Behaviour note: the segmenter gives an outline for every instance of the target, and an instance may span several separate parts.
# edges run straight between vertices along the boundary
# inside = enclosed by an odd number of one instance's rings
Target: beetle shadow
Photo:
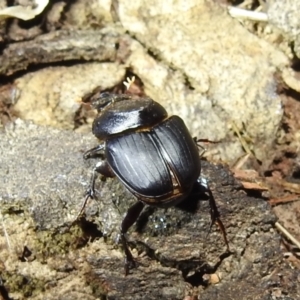
[[[203,201],[205,201],[205,202],[209,200],[209,195],[206,193],[204,188],[197,183],[195,183],[189,196],[183,200],[178,204],[175,207],[183,211],[185,211],[191,213],[196,213],[196,212],[199,207],[199,203]]]
[[[164,216],[164,210],[167,211],[171,208],[164,208],[152,206],[146,206],[140,215],[138,219],[135,224],[135,230],[140,233],[144,231],[148,223],[155,222],[157,227],[161,227],[165,229],[164,232],[168,231],[169,221]],[[190,195],[180,202],[180,203],[172,207],[187,214],[187,215],[191,215],[196,214],[200,206],[200,202],[204,202],[208,203],[209,197],[204,188],[200,186],[196,183],[192,189]],[[163,212],[159,213],[159,217],[154,216],[158,210]],[[187,219],[191,219],[188,216]],[[159,226],[158,223],[162,223]]]

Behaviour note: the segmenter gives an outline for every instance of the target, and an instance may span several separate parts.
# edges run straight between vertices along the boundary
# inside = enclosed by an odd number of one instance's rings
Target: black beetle
[[[222,231],[227,248],[228,244],[224,227],[222,223],[211,191],[200,176],[200,158],[196,139],[192,138],[185,124],[181,118],[175,115],[169,117],[165,109],[158,103],[147,97],[142,98],[123,94],[103,93],[92,99],[91,106],[99,112],[93,123],[92,132],[102,143],[83,154],[85,159],[97,157],[101,154],[105,157],[95,166],[90,187],[87,192],[85,203],[89,197],[94,198],[94,188],[96,171],[106,177],[117,177],[138,200],[128,211],[121,225],[120,235],[125,253],[125,274],[127,274],[130,266],[135,264],[132,255],[128,247],[125,235],[129,228],[135,223],[145,204],[161,207],[173,206],[189,196],[195,185],[200,185],[205,188],[209,195],[210,202],[212,223],[217,222]]]

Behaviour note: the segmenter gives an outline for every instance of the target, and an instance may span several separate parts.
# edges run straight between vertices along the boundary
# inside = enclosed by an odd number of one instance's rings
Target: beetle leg
[[[95,197],[95,182],[97,178],[97,175],[100,174],[104,176],[105,177],[113,177],[115,176],[106,160],[101,160],[103,161],[98,162],[94,168],[92,174],[90,182],[90,185],[86,193],[90,198],[94,199]]]
[[[84,210],[86,206],[87,202],[90,198],[93,199],[95,198],[95,182],[97,177],[97,173],[99,173],[105,177],[113,177],[115,176],[109,166],[109,165],[106,160],[105,160],[98,162],[93,170],[93,171],[90,182],[89,188],[87,189],[85,198],[80,210],[75,220],[76,220],[80,217]],[[98,148],[96,147],[92,149],[91,150]]]
[[[215,200],[215,199],[206,179],[200,176],[197,181],[205,190],[209,195],[209,201],[211,218],[211,222],[210,229],[214,223],[216,223],[220,229],[222,233],[224,241],[226,245],[228,253],[230,250],[226,232],[224,225],[220,218],[220,214],[217,208],[217,206]]]
[[[85,152],[83,156],[85,160],[86,159],[93,158],[99,157],[99,156],[103,151],[105,147],[105,145],[106,144],[102,143],[93,148]]]
[[[213,223],[216,223],[220,229],[222,233],[224,241],[226,245],[228,253],[230,250],[226,232],[224,225],[220,218],[220,214],[218,210],[216,205],[215,200],[212,193],[210,189],[207,190],[207,191],[209,195],[209,199],[211,214],[211,226],[209,227],[212,227]]]
[[[207,150],[205,147],[204,147],[199,143],[211,143],[215,144],[220,142],[216,141],[212,141],[208,139],[198,139],[197,137],[193,137],[193,139],[197,146],[199,150],[201,150],[200,154],[199,155],[201,158]]]
[[[200,158],[201,157],[202,157],[206,151],[206,148],[204,147],[200,144],[198,143],[202,141],[203,140],[199,140],[197,137],[193,137],[193,139],[198,148]],[[201,151],[201,152],[199,151],[200,149]]]
[[[128,275],[129,269],[133,267],[135,267],[135,262],[128,246],[128,244],[125,235],[131,226],[135,223],[143,209],[144,205],[141,201],[138,201],[128,209],[128,210],[125,217],[122,222],[121,227],[121,231],[120,235],[123,248],[124,248],[125,256],[125,267],[124,265],[125,271],[125,276]]]

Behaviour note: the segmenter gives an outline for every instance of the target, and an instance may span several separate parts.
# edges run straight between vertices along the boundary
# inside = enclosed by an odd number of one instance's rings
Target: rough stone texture
[[[3,41],[5,38],[5,32],[6,20],[2,20],[4,19],[0,20],[0,42],[4,42]],[[0,9],[4,9],[2,8],[6,7],[6,1],[4,0],[0,0]]]
[[[298,58],[300,58],[300,40],[299,36],[300,32],[300,22],[299,18],[300,4],[299,0],[290,1],[268,0],[266,7],[266,11],[268,15],[269,23],[275,26],[280,29],[284,36],[289,40],[293,41],[294,45],[293,49]],[[299,88],[296,90],[299,91]]]
[[[57,67],[42,69],[36,72],[28,73],[15,81],[16,92],[16,103],[15,108],[21,118],[25,120],[32,120],[36,124],[69,129],[73,129],[74,125],[75,113],[79,110],[83,96],[89,93],[94,89],[98,87],[102,89],[110,88],[121,82],[125,74],[125,69],[116,63],[86,63],[68,67]]]
[[[76,194],[77,189],[72,188],[81,184],[84,192],[84,186],[87,186],[88,182],[87,174],[82,174],[82,169],[74,167],[77,163],[82,161],[82,156],[81,152],[86,149],[87,136],[78,137],[78,143],[74,143],[75,137],[71,131],[50,130],[45,127],[39,127],[31,123],[27,125],[20,120],[17,120],[16,124],[12,124],[7,128],[5,136],[1,135],[1,153],[2,157],[1,170],[1,174],[6,175],[1,177],[1,200],[7,202],[15,202],[16,198],[21,203],[25,202],[34,215],[42,221],[38,223],[38,228],[46,228],[50,229],[67,223],[72,220],[71,209],[70,205],[76,203],[82,196],[82,194]],[[68,158],[71,151],[72,159]],[[75,206],[73,210],[76,212]],[[40,219],[39,216],[44,218]]]
[[[300,39],[299,38],[295,40],[295,45],[294,50],[295,48],[295,53],[296,53],[298,58],[300,58]]]
[[[297,37],[300,33],[300,23],[299,19],[300,1],[296,0],[292,1],[268,0],[267,2],[266,9],[268,16],[269,22],[288,34],[292,37]]]
[[[298,299],[299,271],[294,270],[283,260],[280,248],[280,238],[274,230],[275,217],[264,200],[247,195],[225,167],[202,163],[202,176],[208,179],[227,231],[232,254],[226,254],[224,242],[218,229],[214,225],[208,237],[210,222],[209,206],[206,195],[191,199],[178,207],[166,210],[147,208],[129,234],[130,245],[139,266],[124,278],[123,255],[115,244],[122,215],[135,200],[115,178],[105,181],[97,180],[97,190],[98,201],[91,201],[86,210],[86,217],[71,226],[81,205],[93,163],[83,163],[82,152],[95,145],[96,141],[91,134],[83,135],[69,131],[60,131],[19,121],[1,134],[0,152],[1,158],[0,171],[1,175],[0,198],[2,210],[2,227],[7,233],[0,238],[2,271],[1,277],[12,298],[50,299],[95,299],[103,297],[107,299],[182,299],[187,295],[207,299],[272,299],[272,295],[282,293],[277,299]],[[210,273],[222,278],[219,284],[209,284]],[[31,255],[24,255],[24,245],[31,251]]]
[[[86,0],[78,0],[73,3],[68,11],[65,16],[68,23],[80,29],[89,28],[93,25],[100,28],[108,23],[113,23],[113,18],[111,13],[112,1],[108,0],[101,0],[103,1],[95,0],[89,0],[88,6]]]

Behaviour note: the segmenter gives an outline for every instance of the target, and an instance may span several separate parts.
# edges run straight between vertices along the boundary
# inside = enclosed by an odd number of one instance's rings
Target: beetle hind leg
[[[228,242],[227,235],[224,224],[220,218],[220,214],[217,207],[215,200],[215,199],[206,179],[200,176],[197,181],[204,190],[208,193],[209,197],[209,201],[211,218],[211,222],[209,233],[213,225],[213,224],[217,224],[223,236],[224,241],[226,245],[227,251],[228,252],[230,252],[229,244]]]
[[[127,240],[125,235],[131,226],[135,223],[144,207],[144,205],[142,202],[138,201],[128,209],[128,210],[125,217],[122,222],[121,227],[121,231],[120,235],[123,248],[124,248],[125,256],[125,263],[124,267],[125,271],[125,276],[129,274],[129,269],[135,267],[135,262],[133,257],[128,246]]]
[[[207,191],[209,195],[209,199],[211,218],[211,222],[210,229],[214,223],[216,223],[221,231],[225,244],[226,244],[227,252],[230,252],[229,244],[228,242],[227,235],[224,224],[220,218],[220,214],[217,208],[214,197],[210,189],[207,190]]]
[[[96,158],[97,157],[101,156],[102,153],[103,155],[103,149],[104,151],[105,147],[104,143],[102,143],[93,148],[87,151],[83,154],[84,159]]]

